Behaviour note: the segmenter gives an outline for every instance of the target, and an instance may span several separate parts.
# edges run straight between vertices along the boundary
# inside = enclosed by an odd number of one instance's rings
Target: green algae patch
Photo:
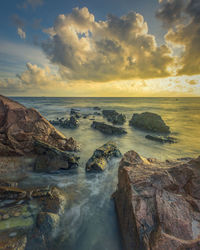
[[[34,221],[32,217],[23,218],[21,217],[14,217],[10,218],[6,220],[1,220],[0,223],[0,230],[4,230],[18,228],[30,227],[33,226]]]

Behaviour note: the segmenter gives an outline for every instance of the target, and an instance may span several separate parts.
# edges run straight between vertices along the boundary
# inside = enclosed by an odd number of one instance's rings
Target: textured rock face
[[[124,242],[124,249],[128,250],[149,249],[147,250],[174,249],[191,249],[195,250],[200,249],[200,157],[194,160],[187,161],[165,162],[159,162],[154,159],[147,159],[141,158],[135,151],[130,151],[125,154],[120,163],[119,170],[119,177],[118,189],[114,196],[117,211],[122,234]]]
[[[75,116],[70,116],[70,118],[65,120],[60,123],[60,127],[67,128],[72,128],[70,129],[78,128],[79,126],[79,122]]]
[[[107,118],[108,121],[113,123],[114,124],[122,125],[123,124],[126,122],[126,116],[122,114],[120,114],[114,110],[103,110],[102,112],[103,116]]]
[[[139,129],[148,131],[152,132],[165,133],[170,133],[170,131],[169,127],[168,127],[160,116],[154,113],[148,112],[143,112],[145,113],[137,114],[133,114],[132,118],[129,122],[130,125],[134,127]]]
[[[94,171],[99,172],[104,171],[106,167],[109,160],[114,157],[121,157],[121,153],[114,142],[109,142],[107,143],[95,150],[92,156],[88,161],[86,164],[86,171]]]
[[[108,134],[110,134],[113,135],[111,134],[120,135],[128,133],[125,131],[126,130],[120,127],[117,127],[106,124],[102,122],[98,122],[94,121],[91,126],[92,126],[92,128],[96,129],[102,132],[103,133]]]
[[[73,138],[68,139],[51,125],[39,112],[34,109],[29,109],[20,104],[5,97],[0,95],[0,152],[1,156],[19,155],[23,155],[33,153],[34,149],[34,143],[35,139],[42,141],[61,150],[75,151],[79,148],[76,142]]]

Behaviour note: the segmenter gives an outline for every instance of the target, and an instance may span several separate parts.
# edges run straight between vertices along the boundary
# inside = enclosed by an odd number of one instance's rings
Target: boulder
[[[129,122],[129,126],[130,125],[136,128],[147,131],[161,133],[170,133],[170,130],[163,120],[160,115],[154,113],[148,112],[143,112],[145,113],[137,114],[138,113],[133,114],[132,118]]]
[[[60,127],[65,128],[69,128],[73,129],[79,127],[79,122],[75,116],[70,116],[70,118],[60,122]]]
[[[0,95],[0,152],[1,156],[25,155],[34,153],[35,147],[34,143],[35,139],[46,143],[61,150],[66,150],[71,151],[78,150],[78,144],[73,140],[69,140],[61,133],[52,126],[39,112],[32,108],[28,108],[10,99]]]
[[[107,118],[108,121],[113,123],[114,124],[121,125],[125,123],[126,121],[126,116],[122,114],[120,114],[114,110],[103,110],[102,112],[103,116]]]
[[[70,152],[66,152],[58,149],[58,148],[53,147],[48,144],[36,140],[35,143],[35,152],[37,156],[36,159],[34,170],[37,172],[48,172],[55,171],[61,169],[70,169],[78,167],[79,162],[78,162],[80,157],[77,156]]]
[[[97,106],[93,107],[94,110],[101,110],[101,108]]]
[[[200,157],[196,159],[185,162],[177,161],[172,161],[160,162],[155,160],[142,158],[134,151],[129,151],[124,156],[120,162],[118,176],[118,187],[114,197],[124,244],[124,249],[128,250],[135,249],[150,249],[154,250],[167,249],[191,249],[195,250],[200,249],[200,161]]]
[[[158,136],[146,135],[145,137],[146,139],[162,143],[176,143],[177,141],[177,139],[173,137],[167,136]]]
[[[102,122],[98,122],[94,121],[91,126],[91,127],[100,131],[103,133],[113,135],[120,135],[125,134],[127,133],[124,128],[112,126],[113,125],[109,125]]]
[[[100,172],[104,170],[105,170],[106,167],[109,160],[110,160],[114,157],[121,157],[121,153],[114,142],[109,142],[107,143],[95,150],[92,156],[88,161],[86,164],[86,171],[95,171]]]

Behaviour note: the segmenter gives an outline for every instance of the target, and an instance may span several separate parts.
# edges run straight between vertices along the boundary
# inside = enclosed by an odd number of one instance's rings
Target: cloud
[[[191,85],[195,85],[199,83],[197,80],[188,80],[187,82]]]
[[[175,24],[181,20],[183,20],[182,18],[183,11],[185,7],[185,0],[160,0],[160,7],[157,11],[156,13],[156,17],[162,20],[164,25],[168,27],[174,24]]]
[[[166,41],[170,43],[175,46],[182,46],[182,52],[178,59],[177,64],[179,67],[177,71],[177,75],[194,75],[200,73],[200,59],[199,55],[200,51],[200,0],[186,0],[182,2],[182,4],[179,10],[175,11],[180,14],[174,16],[175,17],[173,20],[173,15],[167,19],[165,17],[167,16],[160,16],[164,23],[168,22],[171,25],[165,37]],[[186,19],[184,21],[179,17],[182,15],[186,16]],[[161,7],[164,14],[165,10],[164,7],[167,8],[167,4]],[[172,0],[173,4],[181,2],[179,0]],[[169,18],[174,21],[170,23]]]
[[[143,16],[135,12],[131,12],[126,15],[119,17],[113,15],[109,15],[106,21],[95,21],[94,15],[85,7],[81,9],[77,8],[73,9],[72,13],[64,15],[59,15],[56,20],[53,27],[44,31],[49,35],[49,39],[43,43],[43,48],[51,62],[59,66],[60,73],[63,78],[74,80],[104,81],[139,78],[145,79],[148,78],[165,77],[170,75],[169,66],[173,63],[173,59],[171,55],[171,51],[167,45],[158,46],[154,36],[148,33],[148,25],[144,20]]]
[[[19,35],[21,39],[25,39],[26,37],[26,33],[21,29],[23,28],[19,28],[17,29],[18,35]]]

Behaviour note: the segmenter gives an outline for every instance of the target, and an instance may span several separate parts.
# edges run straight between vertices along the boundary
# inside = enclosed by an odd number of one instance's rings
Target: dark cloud
[[[162,20],[164,25],[168,27],[181,21],[183,17],[183,11],[185,7],[185,0],[162,0],[160,8],[158,9],[156,13],[156,17]]]
[[[16,14],[15,13],[12,17],[12,23],[18,28],[23,28],[25,25],[25,21],[20,17]]]
[[[163,19],[164,25],[167,21],[171,25],[169,30],[165,37],[167,42],[170,42],[176,46],[182,46],[182,52],[178,59],[177,64],[180,68],[176,71],[178,75],[182,75],[186,74],[187,75],[200,74],[200,56],[199,58],[200,50],[200,0],[187,0],[183,1],[177,0],[164,0],[161,4],[161,10],[158,11],[158,13],[165,13],[169,12],[168,7],[171,3],[175,6],[179,6],[178,10],[176,9],[175,13],[179,13],[174,15],[170,15],[166,19],[167,15],[160,15],[159,18]],[[180,18],[181,16],[186,16],[185,21]],[[170,19],[172,20],[170,23]]]
[[[42,0],[26,0],[21,4],[23,5],[18,5],[19,8],[24,8],[25,9],[29,7],[30,6],[35,9],[37,7],[43,5],[44,1]]]

